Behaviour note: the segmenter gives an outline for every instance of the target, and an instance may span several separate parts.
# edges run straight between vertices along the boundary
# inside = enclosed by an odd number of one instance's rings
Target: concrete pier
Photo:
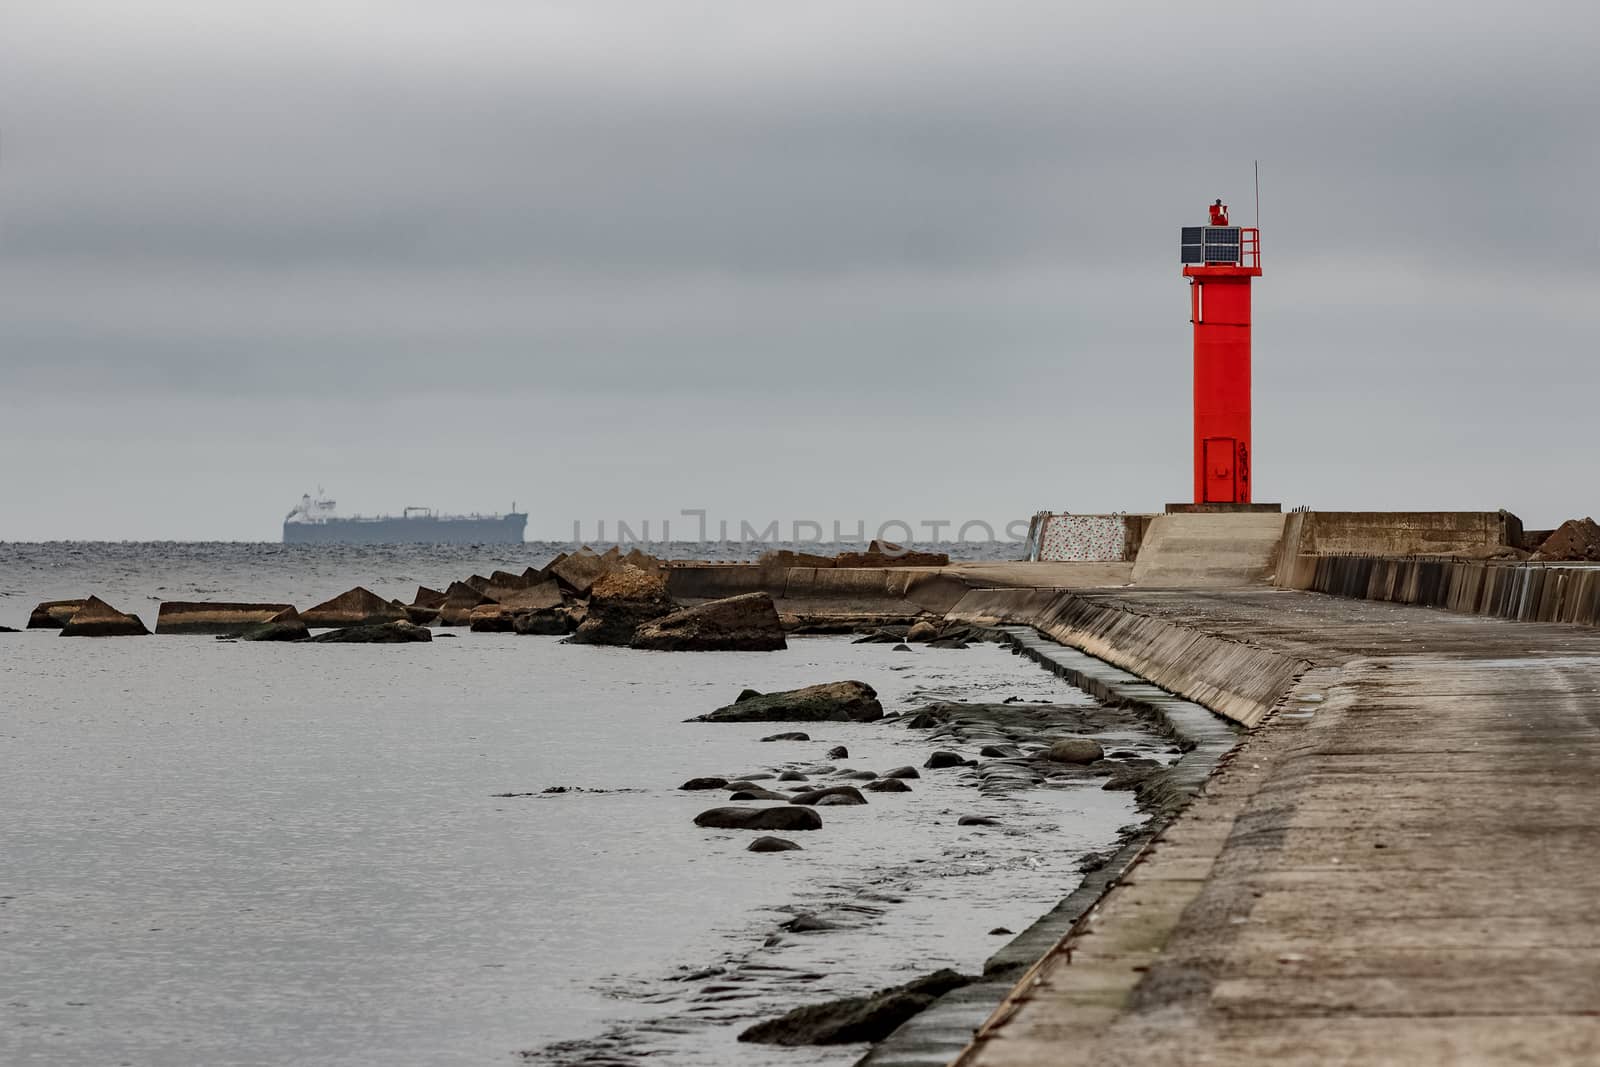
[[[957,1062],[968,1067],[1092,1064],[1565,1063],[1600,1061],[1600,758],[1600,631],[1584,627],[1518,622],[1308,593],[1256,589],[1211,592],[1134,590],[1082,594],[1081,603],[1126,617],[1112,643],[1161,629],[1211,638],[1217,646],[1150,646],[1144,653],[1185,676],[1204,676],[1203,658],[1229,644],[1271,663],[1300,662],[1259,726],[1137,864],[1018,985]],[[1017,622],[1043,602],[1012,591]]]

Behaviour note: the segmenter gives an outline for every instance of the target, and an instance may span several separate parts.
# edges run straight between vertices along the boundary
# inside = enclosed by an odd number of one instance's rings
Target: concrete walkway
[[[1097,594],[1124,607],[1305,659],[1314,665],[1277,713],[1247,741],[1129,875],[1015,991],[958,1063],[988,1067],[1055,1064],[1411,1064],[1600,1062],[1600,630],[1507,622],[1422,609],[1286,592],[1125,592]]]

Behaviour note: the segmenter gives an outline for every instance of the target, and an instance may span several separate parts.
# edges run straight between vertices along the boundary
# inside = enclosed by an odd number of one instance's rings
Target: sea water
[[[897,724],[685,724],[751,687],[766,691],[853,677],[874,686],[891,713],[935,700],[1090,700],[997,645],[906,653],[838,638],[792,639],[787,652],[675,654],[565,645],[557,639],[467,633],[406,646],[249,644],[194,637],[68,639],[40,630],[0,638],[0,1061],[9,1064],[451,1064],[623,1062],[678,1064],[850,1064],[861,1047],[795,1050],[735,1044],[738,1030],[800,1004],[871,991],[948,965],[972,973],[1002,941],[991,929],[1020,930],[1074,887],[1081,855],[1113,846],[1119,827],[1137,820],[1129,794],[1084,785],[985,797],[956,771],[923,771],[910,794],[869,794],[868,806],[822,808],[822,831],[790,834],[802,851],[758,855],[745,850],[752,834],[695,828],[692,817],[726,797],[676,788],[691,776],[757,773],[848,746],[850,768],[920,765],[935,744]],[[0,545],[0,600],[13,620],[36,600],[97,591],[122,608],[154,613],[134,597],[288,600],[304,605],[354,584],[444,583],[473,571],[528,563],[512,552],[479,559],[375,550],[250,561],[246,551],[55,552]],[[794,935],[779,925],[802,911],[825,919],[831,929]],[[1162,742],[1134,733],[1107,741],[1159,755]],[[812,742],[761,742],[763,735],[800,727]],[[995,815],[1001,827],[958,827],[962,814]]]

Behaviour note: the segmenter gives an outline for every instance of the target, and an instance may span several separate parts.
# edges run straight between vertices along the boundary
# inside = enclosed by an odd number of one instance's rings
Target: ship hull
[[[284,522],[283,527],[283,544],[523,544],[527,516],[518,512],[501,516],[448,518],[431,516],[384,517],[369,519],[330,519],[313,522]]]

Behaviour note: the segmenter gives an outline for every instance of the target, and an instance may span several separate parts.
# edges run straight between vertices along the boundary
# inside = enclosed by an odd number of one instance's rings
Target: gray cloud
[[[1432,5],[927,4],[344,2],[298,8],[165,2],[120,10],[92,3],[35,5],[0,40],[0,384],[11,416],[0,445],[14,451],[83,410],[140,412],[135,436],[163,459],[103,458],[140,495],[193,481],[148,419],[280,425],[286,412],[337,409],[353,440],[314,418],[296,423],[309,452],[249,473],[229,506],[89,508],[65,499],[0,526],[2,536],[272,536],[280,494],[335,471],[382,509],[404,481],[333,459],[397,424],[435,437],[410,459],[409,477],[492,500],[538,486],[561,515],[614,512],[655,496],[662,474],[639,461],[705,464],[684,426],[755,411],[772,441],[827,423],[829,442],[762,451],[764,471],[709,483],[729,509],[827,467],[808,507],[850,509],[899,484],[914,509],[1149,508],[1183,494],[1188,413],[1186,300],[1175,262],[1175,230],[1219,194],[1250,216],[1250,159],[1262,158],[1265,276],[1257,290],[1258,476],[1292,502],[1509,506],[1543,522],[1592,509],[1583,397],[1600,385],[1592,304],[1600,235],[1592,200],[1600,163],[1592,113],[1600,17],[1581,4],[1457,5],[1444,20]],[[939,477],[860,463],[967,423],[991,439],[941,446]],[[437,422],[446,398],[504,421],[536,399],[540,419],[485,435]],[[14,494],[76,479],[82,463],[45,455],[5,474]],[[545,469],[577,448],[608,472],[602,483]],[[654,413],[594,431],[580,414],[638,408]],[[504,439],[533,458],[508,471],[487,452]],[[250,442],[208,443],[241,464]]]

